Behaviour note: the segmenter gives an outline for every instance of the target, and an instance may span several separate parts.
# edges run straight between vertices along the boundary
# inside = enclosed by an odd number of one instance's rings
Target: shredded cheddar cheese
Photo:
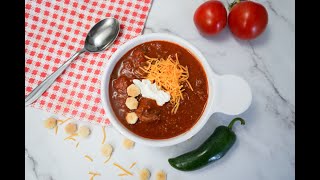
[[[60,125],[61,125],[70,120],[72,119],[70,118],[65,119],[67,120],[58,120],[59,123],[60,121]]]
[[[127,170],[123,168],[123,167],[116,163],[113,163],[113,165],[117,167],[126,173],[132,176],[133,176],[133,174]]]
[[[56,126],[55,129],[55,135],[57,135],[58,130],[58,126]]]
[[[76,140],[72,137],[77,136],[79,135],[76,133],[74,134],[73,134],[65,138],[64,140],[71,139],[73,139]]]
[[[105,127],[106,126],[102,126],[103,136],[102,144],[104,144],[106,138]]]
[[[101,174],[99,173],[97,173],[89,171],[88,175],[89,173],[91,175],[90,180],[94,180],[92,179],[96,176],[101,176]]]
[[[79,145],[79,141],[76,145],[76,147],[77,149]]]
[[[90,161],[93,162],[93,160],[90,156],[86,155],[84,157]]]
[[[171,112],[176,113],[179,107],[180,101],[183,97],[182,92],[185,90],[182,83],[186,82],[190,89],[193,91],[192,85],[188,82],[189,74],[188,68],[186,65],[185,67],[180,64],[177,54],[176,54],[174,59],[170,56],[167,57],[167,59],[160,58],[152,58],[145,56],[148,60],[147,61],[148,65],[139,68],[147,74],[146,78],[150,80],[151,82],[155,82],[159,87],[166,91],[170,93],[171,96],[170,103],[174,106]]]
[[[130,169],[135,166],[136,162],[135,162],[134,163],[133,162],[129,168],[130,168]]]
[[[65,140],[69,140],[76,141],[76,139],[72,137],[68,138],[63,139]]]
[[[95,172],[89,171],[88,174],[98,176],[96,175],[100,176],[101,174],[97,172]]]
[[[118,176],[127,176],[129,174],[123,173],[122,174],[118,174]]]
[[[111,156],[109,156],[104,162],[104,164],[108,162],[110,160]]]
[[[73,134],[65,138],[64,140],[71,140],[76,141],[76,139],[72,137],[77,136],[79,135],[76,133],[74,134]]]
[[[190,89],[193,91],[193,89],[189,81],[187,79],[186,81]]]

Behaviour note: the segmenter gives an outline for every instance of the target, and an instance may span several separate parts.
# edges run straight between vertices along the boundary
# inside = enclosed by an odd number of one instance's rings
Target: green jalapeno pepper
[[[236,134],[232,130],[233,125],[236,121],[240,121],[242,125],[246,124],[244,120],[240,118],[235,118],[230,122],[228,126],[221,126],[217,127],[211,136],[201,145],[196,149],[187,153],[181,155],[177,157],[168,159],[169,164],[173,167],[179,170],[184,171],[190,171],[195,170],[207,165],[220,159],[225,155],[232,146],[236,140]]]

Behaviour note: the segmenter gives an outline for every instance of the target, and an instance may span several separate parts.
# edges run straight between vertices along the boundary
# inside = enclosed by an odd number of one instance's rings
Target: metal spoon
[[[111,18],[107,18],[102,20],[92,27],[92,28],[87,35],[85,42],[84,48],[77,52],[69,59],[56,71],[49,76],[29,94],[25,99],[25,106],[29,105],[39,98],[53,83],[66,68],[81,54],[85,52],[98,52],[102,51],[111,46],[117,37],[119,33],[120,29],[120,24],[117,19]]]

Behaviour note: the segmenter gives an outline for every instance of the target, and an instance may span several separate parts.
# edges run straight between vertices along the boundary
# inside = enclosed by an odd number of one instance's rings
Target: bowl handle
[[[220,112],[229,115],[237,115],[242,113],[249,108],[250,105],[252,100],[252,94],[251,89],[246,81],[242,78],[238,76],[232,75],[217,75],[215,79],[215,83],[213,84],[217,87],[211,88],[216,92],[212,92],[214,97],[213,98],[213,105],[212,110],[215,112]]]

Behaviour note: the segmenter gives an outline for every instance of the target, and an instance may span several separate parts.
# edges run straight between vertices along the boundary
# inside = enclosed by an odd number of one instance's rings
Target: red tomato
[[[268,14],[265,8],[265,7],[258,3],[250,1],[241,1],[232,7],[228,17],[228,25],[232,33],[237,37],[244,40],[254,39],[264,32],[268,23]]]
[[[220,1],[212,0],[204,3],[198,7],[194,14],[194,18],[193,19],[195,24],[197,28],[202,34],[207,35],[214,35],[221,31],[226,26],[227,22],[227,13],[226,9],[223,4]]]

